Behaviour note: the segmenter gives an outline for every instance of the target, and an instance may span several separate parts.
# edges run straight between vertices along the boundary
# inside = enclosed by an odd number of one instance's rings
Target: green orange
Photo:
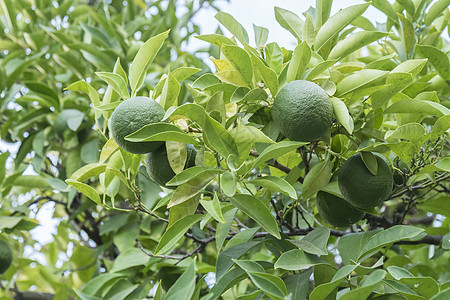
[[[164,145],[152,152],[147,155],[146,166],[147,172],[151,180],[161,186],[169,188],[175,188],[173,187],[167,187],[166,184],[169,181],[175,176],[175,174],[171,167],[168,159],[167,152],[165,145]],[[186,144],[187,152],[187,157],[184,169],[195,166],[195,159],[197,151],[191,144]]]
[[[347,227],[359,221],[364,217],[365,213],[354,207],[347,202],[343,199],[337,196],[323,191],[318,191],[316,199],[316,205],[319,213],[323,220],[333,226],[338,227]]]
[[[10,248],[8,244],[5,242],[1,240],[0,241],[0,274],[3,274],[10,266],[12,262],[12,253]]]
[[[134,132],[149,124],[160,122],[163,118],[165,114],[164,110],[157,102],[150,98],[146,97],[134,97],[124,101],[117,106],[110,118],[110,125],[111,135],[119,146],[128,152],[138,154],[144,154],[155,150],[162,145],[162,142],[133,142],[125,140],[125,137]]]
[[[332,123],[333,111],[332,104],[326,92],[319,86],[312,82],[304,80],[296,80],[287,84],[279,91],[274,100],[272,111],[272,117],[280,132],[285,136],[292,140],[304,142],[309,142],[319,139],[330,127]]]
[[[379,154],[375,154],[378,166],[377,175],[373,175],[366,166],[363,161],[359,152],[348,159],[341,168],[338,177],[338,182],[340,190],[345,200],[350,204],[361,209],[370,209],[383,203],[391,194],[393,186],[393,177],[391,168],[386,161],[386,159],[381,157]]]

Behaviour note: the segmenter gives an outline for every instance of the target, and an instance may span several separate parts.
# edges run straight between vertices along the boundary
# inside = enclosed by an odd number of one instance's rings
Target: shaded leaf
[[[198,214],[186,216],[179,220],[175,222],[172,226],[168,227],[166,231],[161,238],[155,250],[154,255],[159,255],[167,253],[184,235],[190,228],[202,218],[202,215]]]
[[[307,269],[313,266],[320,264],[326,264],[326,262],[314,255],[305,252],[299,249],[294,249],[283,253],[275,263],[274,267],[286,270],[300,270]]]
[[[133,91],[133,95],[140,87],[143,83],[146,72],[149,66],[152,62],[161,48],[165,39],[169,32],[170,31],[166,31],[151,38],[144,43],[137,53],[130,67],[129,74],[129,79],[131,90]]]
[[[279,239],[281,238],[278,228],[278,224],[268,208],[262,202],[262,201],[250,195],[240,194],[230,198],[232,204],[241,210],[249,216],[259,224],[263,228],[268,232]]]

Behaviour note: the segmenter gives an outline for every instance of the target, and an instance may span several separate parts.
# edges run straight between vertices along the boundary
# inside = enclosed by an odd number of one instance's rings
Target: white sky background
[[[269,33],[268,42],[276,42],[281,46],[289,49],[293,49],[297,42],[290,32],[280,26],[275,19],[274,8],[276,6],[289,10],[297,14],[304,20],[302,13],[306,11],[311,6],[315,6],[315,0],[231,0],[231,3],[223,1],[218,1],[217,6],[221,8],[221,11],[231,14],[238,22],[242,24],[249,34],[250,45],[254,45],[254,39],[253,24],[269,29]],[[194,22],[200,26],[203,34],[210,34],[215,32],[219,23],[214,17],[216,11],[210,7],[199,12],[194,18]],[[371,21],[375,26],[377,22],[384,23],[386,20],[386,16],[374,7],[370,6],[363,15]],[[368,2],[360,0],[334,0],[330,16],[342,9],[350,6]],[[192,37],[187,48],[190,51],[209,46],[209,44]],[[222,29],[227,36],[231,34],[222,27]],[[387,0],[392,3],[395,0]]]

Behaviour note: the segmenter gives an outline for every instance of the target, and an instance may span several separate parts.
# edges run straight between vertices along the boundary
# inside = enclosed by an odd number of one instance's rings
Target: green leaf
[[[295,190],[292,185],[282,178],[274,176],[263,176],[265,177],[256,178],[249,181],[248,182],[248,183],[263,187],[270,190],[282,193],[287,195],[293,199],[297,199],[297,194]]]
[[[115,64],[113,71],[113,73],[117,74],[117,75],[121,76],[124,81],[126,86],[128,85],[128,78],[126,73],[122,66],[120,61],[120,57],[118,57]]]
[[[366,152],[362,151],[361,153],[360,151],[361,157],[366,167],[373,175],[377,175],[378,171],[378,163],[376,157],[370,152]]]
[[[312,267],[310,270],[301,273],[297,275],[289,275],[286,277],[284,279],[286,286],[288,295],[291,295],[291,299],[300,300],[305,300],[308,293],[309,287],[309,283],[311,275],[313,271]]]
[[[310,197],[317,192],[323,188],[328,184],[330,180],[332,175],[332,171],[333,163],[328,159],[315,165],[309,172],[305,177],[302,187],[302,193],[305,199]]]
[[[247,31],[245,30],[243,26],[236,21],[236,19],[229,14],[224,12],[218,12],[215,16],[216,19],[227,29],[239,40],[242,44],[249,43],[249,39]]]
[[[303,73],[306,69],[311,58],[311,50],[308,45],[304,40],[302,43],[298,44],[294,50],[293,54],[288,66],[287,75],[286,79],[288,83],[295,80],[302,78]]]
[[[127,84],[123,78],[119,75],[114,73],[108,72],[96,72],[95,74],[97,75],[107,83],[120,95],[122,99],[128,99],[130,96],[128,91]]]
[[[220,203],[216,193],[215,192],[213,199],[210,201],[204,200],[200,200],[200,203],[207,212],[216,220],[221,223],[225,223],[225,222],[220,205]]]
[[[349,265],[353,261],[358,261],[358,259],[362,250],[373,235],[374,235],[379,231],[367,231],[369,232],[347,234],[343,236],[339,239],[337,248],[341,256],[344,265]]]
[[[263,267],[258,263],[254,261],[248,260],[233,260],[236,264],[246,272],[248,273],[255,272],[265,273],[265,271]]]
[[[308,253],[316,255],[327,255],[328,253],[327,249],[328,241],[330,234],[330,230],[325,227],[319,227],[310,232],[306,236],[299,240],[287,240],[302,250]]]
[[[97,204],[102,206],[100,197],[96,190],[92,187],[88,185],[77,181],[72,179],[68,179],[67,178],[66,183],[76,188],[77,189],[86,196]]]
[[[370,4],[361,4],[357,5],[351,6],[340,11],[328,19],[322,26],[317,33],[314,46],[314,50],[317,52],[329,41],[337,35],[342,30],[348,25],[355,19],[363,14]]]
[[[309,70],[305,73],[306,77],[306,79],[305,76],[302,77],[309,81],[313,81],[314,79],[320,75],[325,71],[334,65],[337,60],[328,60],[326,61],[320,62],[320,63],[316,65],[313,69]]]
[[[450,288],[448,288],[446,289],[442,291],[441,291],[437,294],[431,298],[429,299],[432,300],[445,300],[449,298],[450,296]]]
[[[387,71],[378,70],[374,69],[364,69],[355,73],[346,77],[337,84],[336,96],[341,97],[351,92],[365,88],[371,87],[379,85],[383,85],[388,74]]]
[[[220,47],[225,44],[226,45],[236,45],[236,43],[232,40],[222,35],[216,34],[206,34],[202,35],[198,35],[194,37],[201,40],[202,40],[217,46]]]
[[[417,44],[415,48],[415,52],[421,56],[426,57],[433,66],[437,72],[444,80],[448,80],[450,77],[450,64],[449,59],[446,53],[435,47],[426,45],[421,45]]]
[[[244,80],[238,70],[225,70],[224,71],[220,71],[213,74],[222,81],[222,82],[240,87],[248,87],[248,83]]]
[[[245,50],[237,46],[231,45],[223,45],[221,49],[223,54],[227,59],[230,63],[234,69],[238,71],[242,78],[247,84],[251,83],[253,76],[252,64],[251,60],[249,56]]]
[[[402,60],[406,60],[410,55],[410,54],[413,49],[415,43],[415,39],[414,26],[403,14],[397,12],[397,14],[400,20],[401,28],[401,34],[402,44],[404,51],[405,57],[402,58]],[[400,50],[400,57],[402,57],[402,53]]]
[[[184,170],[172,178],[166,185],[169,186],[177,186],[186,183],[195,178],[199,177],[210,176],[214,175],[215,176],[223,172],[219,169],[214,167],[202,166],[195,166]]]
[[[131,248],[119,254],[119,256],[115,259],[110,272],[114,273],[130,268],[138,266],[143,266],[148,264],[150,257],[137,248]]]
[[[94,107],[96,107],[100,105],[100,99],[98,93],[94,87],[92,87],[89,83],[80,80],[71,84],[67,87],[64,89],[69,90],[83,92],[87,94],[90,98],[94,105]]]
[[[375,269],[371,274],[367,276],[362,279],[359,285],[356,289],[353,289],[342,295],[339,299],[346,300],[353,300],[366,299],[373,291],[380,282],[384,279],[386,275],[386,271],[379,269]]]
[[[329,17],[331,10],[333,0],[317,0],[316,3],[316,19],[317,27],[319,27],[326,22]]]
[[[403,62],[394,68],[391,72],[392,73],[409,73],[413,76],[414,76],[418,75],[428,61],[427,59],[412,59]]]
[[[246,229],[240,231],[231,238],[227,243],[223,249],[227,249],[235,245],[245,243],[251,240],[261,227],[255,227],[253,228]]]
[[[13,33],[16,31],[17,26],[16,17],[17,19],[16,13],[16,9],[14,5],[15,1],[7,0],[0,0],[0,6],[3,13],[2,15],[5,17],[7,25],[9,30]]]
[[[7,150],[6,152],[0,154],[0,186],[5,177],[6,171],[6,161],[8,158],[10,154]]]
[[[302,41],[302,36],[304,23],[302,19],[300,19],[300,17],[294,13],[288,10],[278,7],[274,7],[275,17],[278,23],[284,28],[291,32],[298,41]]]
[[[169,32],[169,30],[151,38],[144,43],[137,53],[130,67],[129,74],[129,78],[130,86],[132,91],[132,95],[135,95],[136,91],[140,88],[144,80],[146,72],[149,66],[152,62],[161,48],[165,39]]]
[[[51,187],[52,189],[64,192],[67,192],[68,190],[68,186],[65,182],[58,178],[54,178],[50,177],[49,178],[45,178],[45,179]]]
[[[373,251],[380,248],[398,241],[413,238],[424,231],[424,229],[411,226],[401,225],[397,225],[378,232],[369,239],[367,243],[362,250],[359,256],[361,258]]]
[[[187,157],[187,151],[186,144],[184,143],[177,142],[171,141],[167,141],[165,145],[167,152],[167,158],[171,167],[175,174],[179,174],[184,168],[186,163]]]
[[[149,124],[145,126],[133,133],[125,137],[126,140],[134,142],[159,141],[171,141],[183,143],[187,143],[196,145],[198,143],[194,138],[183,131],[178,127],[174,125],[167,123],[161,122],[159,123],[155,123]]]
[[[416,144],[420,140],[422,139],[426,132],[424,127],[421,124],[417,123],[410,123],[408,124],[402,125],[396,128],[393,132],[389,133],[387,133],[385,140],[390,143],[396,142],[400,139],[405,139],[410,141]]]
[[[195,288],[196,277],[195,268],[195,259],[183,273],[169,289],[166,294],[164,298],[166,300],[190,299],[194,292]]]
[[[360,32],[356,32],[351,34],[343,40],[339,41],[335,47],[331,51],[328,57],[329,60],[337,59],[341,59],[354,52],[388,35],[387,33],[375,31],[362,31]]]
[[[450,1],[448,0],[439,0],[434,3],[425,15],[425,23],[426,25],[430,25],[434,20],[436,20],[439,15],[450,6]]]
[[[299,249],[293,249],[283,253],[278,259],[273,267],[288,270],[300,270],[307,269],[313,266],[320,264],[325,264],[327,263],[315,255],[310,254],[303,251]]]
[[[269,233],[279,239],[281,238],[275,218],[271,213],[267,206],[262,203],[262,201],[250,195],[240,194],[230,198],[232,204],[241,210],[249,216],[259,224],[263,228]]]
[[[266,45],[264,49],[265,51],[265,60],[269,67],[278,74],[280,74],[282,70],[283,66],[283,53],[279,45],[278,44],[273,42]]]
[[[238,147],[239,157],[239,162],[241,163],[245,161],[249,154],[251,147],[254,143],[269,143],[274,144],[272,143],[276,143],[268,137],[259,129],[252,126],[248,126],[242,125],[234,128],[229,131],[235,142]]]
[[[449,218],[450,214],[450,197],[446,196],[439,196],[432,199],[429,199],[425,201],[425,202],[421,204],[421,209],[423,209],[427,211],[427,212],[436,213],[444,215]]]
[[[282,299],[286,296],[287,292],[285,284],[282,279],[274,275],[261,272],[248,272],[248,274],[253,283],[268,296],[274,299],[278,299],[276,298]]]
[[[255,168],[259,166],[270,159],[277,158],[285,154],[294,150],[303,145],[308,144],[303,142],[285,141],[283,141],[276,144],[271,145],[264,150],[254,161],[250,169],[250,170]]]
[[[201,300],[208,300],[217,299],[227,290],[249,276],[240,268],[237,267],[225,273],[225,275],[218,279],[207,295]]]
[[[96,295],[100,290],[111,282],[118,279],[125,277],[126,277],[126,275],[118,273],[104,273],[106,274],[101,274],[95,277],[88,282],[86,284],[81,291],[85,294],[88,295]]]
[[[258,241],[252,241],[254,242],[249,242],[233,246],[221,252],[218,256],[216,262],[216,282],[219,282],[221,278],[222,278],[226,275],[228,270],[232,267],[234,263],[232,259],[238,259],[247,252],[258,244],[262,243]]]
[[[347,107],[343,101],[337,98],[333,97],[330,98],[330,99],[333,106],[333,110],[334,114],[335,115],[337,120],[347,131],[350,135],[353,132],[354,126],[353,120],[350,115],[348,111]]]
[[[409,163],[414,156],[418,149],[417,145],[410,142],[405,141],[401,141],[403,142],[384,144],[391,149],[403,162],[408,163]]]
[[[222,181],[221,183],[223,192],[226,196],[231,197],[235,194],[237,187],[236,180],[236,176],[234,173],[225,171],[221,177]]]
[[[445,157],[441,159],[434,165],[437,167],[441,170],[446,172],[450,172],[450,157]]]
[[[257,47],[263,47],[267,41],[268,37],[269,31],[267,28],[258,26],[254,24],[253,23],[253,27],[255,35],[255,43]]]
[[[84,293],[80,291],[75,288],[74,289],[75,293],[76,293],[79,298],[79,299],[84,300],[101,300],[101,298],[99,297],[89,295]]]
[[[315,29],[314,22],[312,17],[308,12],[306,15],[305,23],[303,27],[303,38],[309,46],[310,48],[313,47],[313,46],[315,42]]]
[[[181,106],[172,111],[168,111],[164,119],[170,118],[172,120],[177,118],[177,116],[184,116],[189,118],[200,125],[202,127],[204,136],[209,144],[220,154],[224,157],[228,158],[230,155],[233,156],[238,157],[238,153],[236,145],[233,139],[226,129],[219,123],[208,115],[203,107],[197,104],[189,103]]]
[[[278,85],[278,78],[277,73],[265,65],[261,59],[252,53],[250,53],[250,57],[252,61],[255,71],[257,70],[261,76],[264,82],[264,83],[268,88],[273,97],[275,96],[278,91],[279,86]]]
[[[6,216],[0,216],[0,230],[8,229],[12,229],[21,222],[24,218],[25,217]]]
[[[52,106],[57,109],[60,107],[60,103],[58,95],[52,88],[37,81],[26,81],[25,83],[27,88],[34,93],[44,98],[48,104],[49,102],[50,106]]]
[[[384,114],[399,113],[413,113],[429,115],[440,117],[446,115],[450,115],[450,110],[444,106],[438,103],[432,101],[422,100],[407,99],[405,100],[401,100],[396,102],[387,108],[384,112]]]
[[[218,223],[216,229],[216,249],[218,253],[219,253],[228,235],[236,213],[238,209],[236,208],[232,208],[224,212],[224,217],[225,223]]]
[[[386,0],[373,0],[371,1],[372,3],[371,4],[382,12],[390,19],[396,23],[397,23],[398,19],[395,11],[392,5]],[[371,0],[366,0],[364,1],[368,2]]]
[[[413,80],[413,75],[410,73],[399,72],[395,72],[391,71],[387,76],[386,81],[387,86],[373,92],[370,99],[373,109],[375,110],[382,107],[386,103],[394,96],[399,92],[409,85]]]
[[[186,216],[174,223],[172,226],[168,227],[166,231],[161,238],[155,250],[154,255],[159,255],[164,254],[171,250],[171,249],[184,235],[191,227],[201,219],[203,215],[197,214]]]
[[[202,70],[201,69],[193,67],[180,67],[171,72],[172,76],[179,82],[186,79],[195,74]]]
[[[178,186],[174,192],[170,201],[167,207],[170,208],[174,206],[178,205],[190,199],[196,195],[215,177],[216,177],[218,172],[203,172],[192,178]]]
[[[313,290],[310,295],[310,300],[325,300],[330,293],[336,288],[337,288],[344,279],[345,278],[355,270],[356,266],[344,266],[338,270],[329,283],[326,283],[316,286]]]
[[[393,280],[384,280],[384,283],[394,290],[396,291],[408,299],[418,300],[422,300],[425,299],[425,298],[416,294],[411,288],[406,285]]]
[[[167,76],[165,81],[163,87],[160,97],[160,105],[167,111],[169,107],[173,106],[177,106],[177,102],[178,96],[180,92],[180,85],[176,78],[170,73]]]
[[[82,182],[92,177],[97,176],[105,171],[107,167],[107,165],[95,163],[91,163],[82,167],[73,173],[70,179],[76,181]]]
[[[388,266],[387,269],[390,275],[397,281],[403,284],[406,284],[412,287],[415,291],[429,299],[431,298],[439,292],[439,286],[437,282],[431,277],[416,277],[406,269],[396,266]]]
[[[450,115],[447,115],[440,117],[434,124],[430,132],[425,136],[424,141],[429,140],[435,140],[450,129]]]

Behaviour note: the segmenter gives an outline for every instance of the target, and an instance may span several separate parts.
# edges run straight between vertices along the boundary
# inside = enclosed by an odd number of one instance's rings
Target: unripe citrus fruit
[[[146,166],[147,172],[151,180],[161,186],[169,188],[176,188],[174,187],[167,187],[166,183],[172,179],[175,175],[172,169],[168,160],[166,147],[164,145],[156,150],[148,154],[146,161]],[[186,144],[187,152],[187,160],[186,158],[185,168],[195,166],[195,159],[197,151],[191,144]]]
[[[110,125],[111,135],[119,146],[128,152],[138,154],[144,154],[155,150],[162,145],[162,142],[134,142],[126,141],[125,137],[143,127],[149,124],[160,122],[163,118],[165,114],[164,110],[157,102],[150,98],[146,97],[134,97],[124,101],[117,106],[110,118]]]
[[[359,210],[351,205],[343,199],[339,197],[329,193],[322,191],[318,191],[316,199],[316,205],[319,213],[323,220],[333,226],[338,227],[347,227],[359,221],[364,217],[365,213]]]
[[[306,142],[317,140],[320,137],[329,129],[332,122],[333,112],[333,108],[328,95],[322,88],[313,82],[302,80],[297,80],[289,83],[282,88],[276,96],[273,104],[272,113],[273,119],[281,133],[285,136],[292,140]]]
[[[375,154],[378,165],[377,175],[373,175],[367,168],[362,159],[359,153],[349,158],[340,169],[338,180],[340,190],[345,200],[355,207],[362,209],[369,209],[379,205],[389,197],[393,187],[393,175],[390,167],[383,158],[379,154]]]
[[[10,248],[8,244],[5,242],[1,240],[0,241],[0,274],[3,274],[10,266],[12,262],[12,253]]]

